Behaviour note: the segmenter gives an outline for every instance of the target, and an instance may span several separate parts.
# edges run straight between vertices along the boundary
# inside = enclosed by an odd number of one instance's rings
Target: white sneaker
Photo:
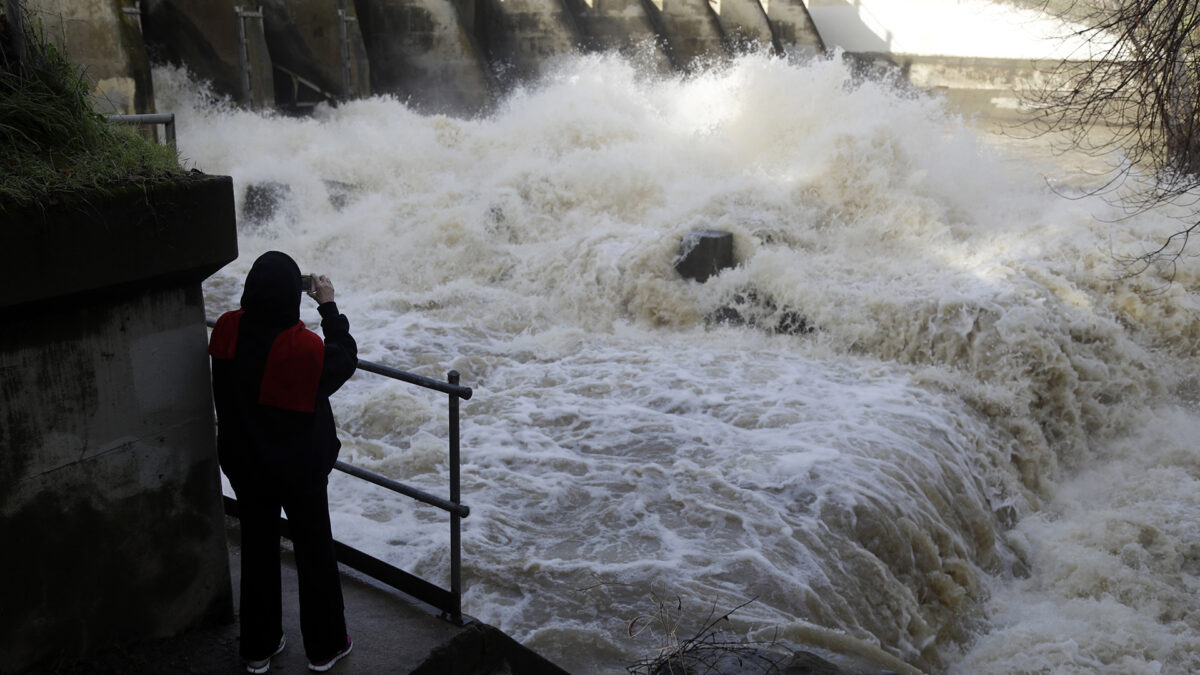
[[[350,636],[347,634],[345,647],[327,660],[316,662],[310,662],[308,665],[309,669],[313,671],[322,672],[330,670],[336,662],[350,653],[352,648],[352,642]]]
[[[281,635],[280,641],[276,650],[264,659],[246,661],[246,668],[247,672],[257,674],[266,673],[270,668],[271,659],[283,651],[286,645],[286,635]]]

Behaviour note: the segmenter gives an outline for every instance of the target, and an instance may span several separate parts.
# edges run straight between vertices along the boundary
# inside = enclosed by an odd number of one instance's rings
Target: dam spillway
[[[302,110],[320,103],[389,93],[425,113],[476,114],[487,110],[506,92],[541,75],[560,57],[580,52],[607,51],[636,54],[660,72],[686,71],[752,49],[780,54],[817,54],[825,48],[802,0],[530,0],[262,0],[251,5],[232,0],[28,0],[27,10],[46,26],[46,36],[59,44],[96,79],[95,95],[105,113],[154,112],[149,61],[169,61],[212,83],[213,91],[248,107]]]

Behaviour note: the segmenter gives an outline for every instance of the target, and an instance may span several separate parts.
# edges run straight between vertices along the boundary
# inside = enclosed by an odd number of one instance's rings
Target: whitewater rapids
[[[463,496],[473,513],[464,523],[465,609],[575,673],[617,673],[662,646],[661,630],[628,637],[628,622],[682,600],[681,634],[736,606],[727,635],[845,654],[924,672],[1184,673],[1200,671],[1200,438],[1196,261],[1128,277],[1119,259],[1155,246],[1180,224],[1163,212],[1128,218],[1100,199],[1065,200],[1047,188],[1045,167],[1005,159],[937,101],[854,79],[838,59],[797,63],[755,55],[686,79],[656,79],[616,56],[576,57],[478,120],[423,115],[386,96],[354,101],[300,120],[236,110],[169,68],[155,72],[159,111],[177,113],[179,146],[190,167],[233,177],[240,210],[247,185],[274,182],[291,187],[274,218],[239,222],[240,257],[204,284],[209,316],[235,307],[250,263],[264,250],[287,250],[306,270],[330,275],[364,358],[441,379],[454,368],[476,395],[463,405]],[[361,372],[334,399],[347,461],[441,495],[447,476],[445,398]],[[437,583],[449,577],[445,515],[335,474],[330,486],[335,536]],[[702,284],[680,279],[671,266],[683,236],[696,228],[732,231],[738,267]],[[793,311],[817,330],[796,336],[706,319],[753,288],[761,327]],[[316,308],[306,304],[303,319],[315,328]]]

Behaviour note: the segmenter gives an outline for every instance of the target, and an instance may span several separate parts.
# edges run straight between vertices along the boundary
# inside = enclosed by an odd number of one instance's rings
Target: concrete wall
[[[586,51],[617,51],[648,62],[652,68],[665,73],[675,69],[676,65],[665,38],[665,28],[659,19],[660,9],[652,0],[563,0],[576,20],[582,38],[579,46]]]
[[[298,74],[338,98],[366,97],[371,93],[369,63],[354,4],[349,0],[260,0],[264,16],[263,26],[272,63]],[[342,33],[343,15],[349,70],[344,69]]]
[[[473,23],[473,31],[484,57],[503,84],[537,77],[556,57],[576,52],[583,36],[575,18],[560,0],[477,0]]]
[[[375,91],[394,94],[411,102],[415,108],[428,112],[465,112],[485,110],[492,104],[497,86],[494,76],[483,59],[468,22],[462,15],[457,5],[441,0],[357,0],[358,13],[371,64],[372,86]]]
[[[679,69],[692,70],[701,67],[706,59],[719,59],[725,57],[727,53],[722,27],[708,0],[662,0],[658,13],[663,29],[663,36],[670,49],[674,65]]]
[[[145,0],[142,4],[145,16],[144,29],[147,41],[156,58],[185,66],[199,77],[212,83],[215,92],[255,108],[268,108],[274,105],[274,72],[261,19],[249,18],[240,21],[235,6],[244,4],[235,0]],[[244,73],[240,55],[239,20],[246,35],[248,73]]]
[[[131,59],[142,64],[135,77],[104,78],[105,97],[120,102],[135,96],[153,105],[141,31],[152,58],[184,65],[218,93],[254,108],[313,103],[379,93],[395,94],[421,111],[474,114],[487,110],[504,89],[541,74],[557,57],[577,51],[619,51],[662,73],[699,67],[707,60],[724,58],[743,46],[763,46],[778,52],[820,52],[822,42],[801,0],[265,0],[244,4],[237,0],[141,0],[142,16],[127,13],[135,0],[30,0],[45,7],[43,15],[56,17],[52,29],[74,40],[73,57],[95,73],[124,68]],[[344,74],[339,8],[354,20],[346,24],[350,57],[349,87]],[[239,18],[237,8],[262,10],[262,17]],[[246,38],[246,60],[242,60],[239,26]]]
[[[782,52],[810,56],[825,53],[826,45],[802,0],[760,0],[771,25],[773,36],[777,49]]]
[[[139,16],[122,11],[127,7],[133,8],[133,2],[121,0],[27,0],[26,5],[32,15],[41,21],[45,37],[64,50],[72,61],[84,67],[91,82],[98,112],[113,114],[147,113],[155,111],[149,63],[144,45]]]
[[[745,49],[771,49],[777,47],[768,18],[759,0],[710,0],[709,4],[713,11],[722,31],[727,47],[734,52]]]
[[[1016,123],[1028,118],[1021,101],[1022,94],[1052,87],[1055,79],[1052,74],[1060,62],[1019,59],[996,59],[887,53],[859,53],[846,55],[866,72],[893,73],[917,89],[942,96],[952,111],[988,123]]]
[[[1,263],[21,283],[0,285],[0,308],[5,316],[0,341],[0,540],[5,542],[0,575],[0,673],[18,672],[32,664],[64,661],[94,651],[232,619],[232,600],[224,531],[200,280],[236,256],[232,185],[228,178],[203,180],[188,188],[133,189],[112,199],[91,199],[0,216]]]

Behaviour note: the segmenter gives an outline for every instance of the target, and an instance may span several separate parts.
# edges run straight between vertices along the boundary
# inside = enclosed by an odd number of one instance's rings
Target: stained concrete
[[[499,85],[483,57],[471,29],[472,17],[465,17],[457,4],[439,0],[357,0],[358,15],[371,66],[371,84],[374,92],[395,94],[422,112],[471,114],[491,108]]]
[[[720,25],[726,45],[733,52],[748,49],[771,49],[776,47],[776,43],[769,20],[759,0],[710,0],[709,5],[713,10]]]
[[[141,31],[141,23],[137,15],[125,12],[125,8],[133,9],[133,3],[120,0],[25,0],[26,6],[40,27],[43,36],[63,50],[73,62],[83,67],[92,89],[96,111],[107,114],[154,113],[154,100],[149,63]]]
[[[575,52],[582,36],[575,18],[560,0],[480,0],[477,4],[472,28],[484,55],[504,84],[532,79],[543,73],[556,57]]]
[[[819,55],[825,52],[826,46],[802,0],[761,0],[761,4],[769,20],[777,49],[781,52],[807,56]]]
[[[562,0],[574,15],[582,37],[580,48],[586,51],[602,51],[615,50],[641,59],[652,64],[659,72],[667,73],[673,71],[677,66],[665,38],[666,30],[660,19],[661,10],[654,0]]]
[[[724,33],[713,7],[709,2],[697,0],[662,0],[658,18],[662,25],[663,37],[669,46],[676,67],[686,70],[695,70],[702,67],[708,60],[724,58],[727,54]]]
[[[221,561],[225,554],[220,528],[220,501],[212,495],[219,487],[207,368],[203,302],[197,288],[154,288],[87,305],[11,311],[0,341],[0,392],[4,401],[0,438],[0,536],[12,546],[0,559],[0,605],[0,670],[50,657],[80,654],[115,643],[170,634],[223,619],[230,613],[228,576]]]
[[[258,4],[236,0],[143,0],[145,37],[151,51],[157,59],[185,66],[200,79],[211,82],[215,92],[254,108],[272,107],[275,103],[275,75],[265,36],[262,19],[251,17],[240,18],[236,7],[247,9]],[[246,39],[246,59],[244,65],[240,55],[239,22]]]
[[[83,196],[0,214],[0,263],[19,283],[0,285],[0,307],[4,315],[0,346],[0,536],[9,546],[0,563],[0,672],[12,672],[49,658],[68,658],[116,644],[164,636],[227,620],[232,613],[207,357],[201,280],[237,255],[231,183],[227,178],[193,180],[194,195],[181,185],[135,186],[131,192]]]
[[[370,69],[354,3],[349,0],[260,0],[264,17],[263,24],[272,63],[297,74],[339,99],[364,98],[370,95]],[[282,104],[284,89],[277,86],[276,95]],[[282,80],[288,77],[286,73],[280,73]]]
[[[1,260],[7,273],[22,283],[0,285],[0,308],[43,303],[83,302],[81,295],[97,296],[147,285],[180,282],[198,283],[237,256],[235,213],[231,178],[195,173],[175,181],[128,185],[98,194],[79,192],[57,195],[46,203],[0,211],[0,241],[3,245]]]

